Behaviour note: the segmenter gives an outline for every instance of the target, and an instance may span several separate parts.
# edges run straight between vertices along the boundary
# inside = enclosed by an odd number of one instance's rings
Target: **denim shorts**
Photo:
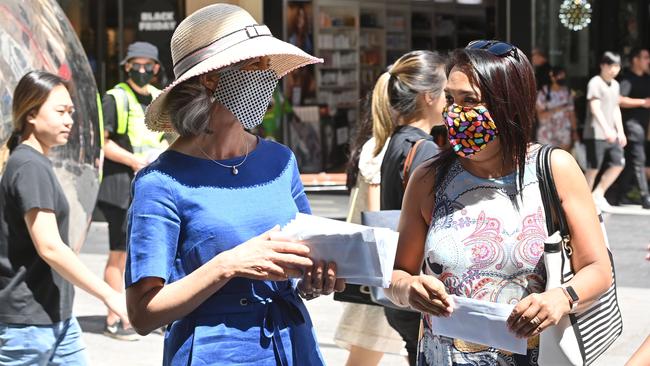
[[[89,365],[84,345],[81,338],[82,331],[75,317],[50,325],[21,325],[0,323],[0,365],[7,366],[29,365],[48,366],[62,365],[71,366]]]

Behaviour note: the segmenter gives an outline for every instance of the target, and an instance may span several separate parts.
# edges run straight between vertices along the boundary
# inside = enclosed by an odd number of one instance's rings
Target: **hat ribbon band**
[[[250,39],[262,36],[272,36],[268,27],[264,25],[251,25],[219,38],[207,46],[198,49],[185,56],[174,65],[174,73],[177,79],[188,70],[201,62],[235,45]]]

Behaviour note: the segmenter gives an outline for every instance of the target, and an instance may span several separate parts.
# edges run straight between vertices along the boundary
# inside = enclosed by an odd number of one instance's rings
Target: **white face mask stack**
[[[246,129],[252,129],[261,123],[271,101],[273,94],[278,82],[277,76],[274,71],[270,70],[256,70],[252,71],[242,70],[228,70],[221,73],[216,90],[214,91],[213,100],[219,102],[232,112],[235,117],[239,120]]]

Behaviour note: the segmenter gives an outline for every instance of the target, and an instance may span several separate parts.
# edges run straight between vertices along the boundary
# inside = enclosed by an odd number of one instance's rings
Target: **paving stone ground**
[[[604,356],[594,364],[598,366],[623,365],[627,359],[650,332],[650,317],[648,317],[648,305],[650,301],[650,262],[644,260],[645,248],[650,242],[650,213],[635,207],[626,207],[613,214],[607,216],[605,220],[616,265],[619,288],[619,299],[623,314],[624,326],[623,334]],[[105,309],[101,303],[80,290],[77,291],[74,310],[79,319],[84,331],[83,338],[87,345],[92,365],[101,366],[127,365],[132,366],[160,365],[162,360],[162,335],[149,335],[136,342],[122,342],[103,336],[102,331],[105,314]],[[311,315],[313,320],[322,352],[328,365],[344,365],[348,353],[334,344],[333,339],[334,331],[342,310],[341,304],[334,301],[329,297],[321,297],[307,303]],[[107,230],[106,223],[92,223],[86,243],[82,251],[81,258],[96,274],[101,276],[106,258],[107,242]],[[344,218],[347,205],[347,196],[340,194],[322,194],[309,194],[315,214],[336,218]],[[385,366],[403,366],[408,365],[401,355],[386,355],[380,365]]]

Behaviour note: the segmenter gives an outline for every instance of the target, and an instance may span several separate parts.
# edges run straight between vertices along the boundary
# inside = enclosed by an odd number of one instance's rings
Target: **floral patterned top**
[[[519,189],[517,172],[495,179],[480,178],[463,169],[458,159],[454,162],[436,190],[436,203],[425,245],[425,273],[435,276],[443,282],[448,293],[453,295],[494,302],[515,304],[530,293],[543,292],[545,285],[545,272],[542,258],[544,241],[547,236],[544,211],[536,173],[537,147],[529,149],[525,169],[523,189]],[[521,355],[457,339],[436,335],[436,330],[432,329],[431,314],[423,316],[423,330],[419,346],[418,364],[423,366],[462,365],[537,365],[539,337],[531,338],[527,355]]]
[[[539,122],[537,133],[537,141],[542,144],[549,144],[560,147],[571,145],[571,122],[570,115],[574,110],[574,101],[570,91],[567,87],[563,87],[557,91],[551,90],[547,87],[545,87],[537,93],[537,107],[541,109],[546,109],[548,110],[560,107],[557,111],[542,118],[538,118]]]

